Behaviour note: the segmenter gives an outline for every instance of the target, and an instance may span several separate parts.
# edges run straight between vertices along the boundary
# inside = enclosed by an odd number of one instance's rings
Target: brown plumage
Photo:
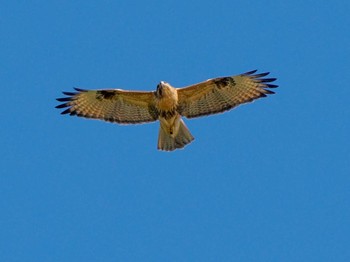
[[[129,91],[117,89],[103,90],[86,90],[75,88],[76,92],[62,92],[68,97],[56,99],[62,103],[55,108],[68,108],[61,113],[125,124],[133,124],[150,122],[160,120],[160,129],[158,139],[158,149],[162,150],[171,151],[178,148],[182,148],[194,139],[180,116],[191,118],[224,112],[244,103],[250,102],[256,99],[274,93],[268,89],[277,87],[277,85],[269,84],[277,79],[273,78],[264,78],[270,73],[255,74],[256,70],[235,76],[215,78],[196,84],[182,88],[175,88],[163,81],[158,84],[157,90],[152,92],[134,91]]]

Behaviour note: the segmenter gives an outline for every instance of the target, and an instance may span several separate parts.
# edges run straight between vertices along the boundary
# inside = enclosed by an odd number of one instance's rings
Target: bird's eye
[[[160,84],[158,84],[157,87],[157,91],[158,95],[160,95],[161,97],[162,93],[162,89]]]

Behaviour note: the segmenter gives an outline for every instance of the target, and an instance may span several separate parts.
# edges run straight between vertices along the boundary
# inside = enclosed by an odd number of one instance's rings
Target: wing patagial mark
[[[216,84],[219,89],[229,86],[234,86],[235,84],[235,82],[233,78],[231,77],[224,77],[220,78],[214,79],[214,83]]]
[[[116,93],[116,91],[112,90],[101,90],[96,92],[96,99],[100,101],[104,99],[108,99],[106,100],[113,99],[115,97]]]

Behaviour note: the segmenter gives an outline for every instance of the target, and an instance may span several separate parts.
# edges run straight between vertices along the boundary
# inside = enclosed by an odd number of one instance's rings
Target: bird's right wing
[[[134,124],[155,121],[158,117],[158,112],[155,106],[155,97],[154,92],[132,91],[127,91],[118,89],[94,90],[86,90],[75,88],[76,92],[63,92],[67,97],[56,99],[59,101],[64,103],[55,107],[58,108],[67,108],[62,114],[76,115],[82,117],[97,119],[124,124]]]

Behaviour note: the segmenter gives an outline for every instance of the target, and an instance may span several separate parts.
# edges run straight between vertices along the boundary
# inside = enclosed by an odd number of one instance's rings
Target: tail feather
[[[194,140],[194,138],[185,124],[181,118],[178,132],[176,136],[174,137],[167,132],[162,127],[161,125],[159,131],[158,144],[158,148],[159,150],[172,151],[176,149],[182,148]]]

